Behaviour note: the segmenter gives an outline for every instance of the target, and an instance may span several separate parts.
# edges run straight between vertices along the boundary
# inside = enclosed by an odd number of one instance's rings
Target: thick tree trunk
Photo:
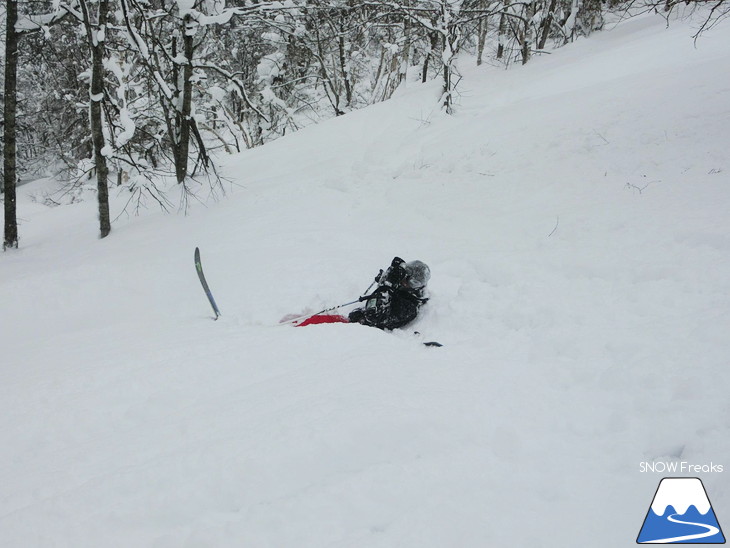
[[[353,94],[351,85],[346,53],[344,33],[344,28],[341,28],[341,33],[338,40],[338,50],[342,76],[345,89],[346,104],[348,107],[352,105]]]
[[[180,101],[178,113],[178,140],[175,157],[176,163],[176,177],[178,183],[182,183],[188,175],[188,164],[191,130],[192,94],[193,86],[192,81],[193,69],[194,35],[190,27],[193,23],[192,18],[189,14],[184,18],[183,51],[186,62],[182,69],[182,95]]]
[[[18,237],[16,207],[16,131],[18,36],[15,27],[17,20],[17,0],[8,0],[6,15],[6,48],[4,94],[4,149],[3,158],[4,218],[4,249],[18,247]]]
[[[87,0],[81,0],[80,4],[87,32],[91,54],[91,76],[89,117],[97,179],[99,220],[100,224],[100,237],[104,238],[111,232],[108,192],[108,168],[105,155],[105,141],[103,129],[103,121],[102,102],[104,98],[104,73],[103,60],[105,48],[104,44],[108,7],[108,0],[98,0],[98,25],[92,22],[88,7]]]

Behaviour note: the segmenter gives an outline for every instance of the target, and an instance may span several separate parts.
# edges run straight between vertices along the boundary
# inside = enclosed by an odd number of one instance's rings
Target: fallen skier
[[[326,323],[357,323],[383,329],[391,330],[405,326],[416,318],[420,308],[428,299],[424,296],[427,283],[430,278],[430,269],[426,264],[418,260],[407,262],[396,256],[388,269],[379,272],[375,279],[376,289],[371,293],[360,298],[357,302],[365,302],[364,306],[355,309],[346,316],[335,314],[328,314],[324,311],[294,322],[296,326],[302,326]]]

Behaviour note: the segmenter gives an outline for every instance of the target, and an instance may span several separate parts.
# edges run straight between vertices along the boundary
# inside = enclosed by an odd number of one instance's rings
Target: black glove
[[[363,308],[357,308],[351,312],[348,316],[348,320],[352,323],[364,323],[365,318],[365,314]]]
[[[392,261],[390,266],[385,273],[385,278],[384,282],[386,282],[393,287],[398,287],[407,276],[407,273],[404,267],[405,261],[399,257],[395,257]]]

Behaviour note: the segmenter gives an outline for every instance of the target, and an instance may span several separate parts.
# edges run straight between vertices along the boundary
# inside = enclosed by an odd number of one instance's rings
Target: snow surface
[[[304,130],[229,160],[226,198],[179,215],[149,214],[116,220],[111,237],[98,241],[93,200],[55,208],[43,206],[41,182],[19,188],[20,249],[0,257],[0,356],[0,546],[130,547],[232,546],[261,547],[613,547],[633,545],[661,475],[639,473],[640,461],[724,462],[730,453],[730,156],[730,34],[722,24],[693,44],[693,24],[644,15],[511,70],[463,67],[456,116],[438,112],[439,83],[410,84],[390,101]],[[314,310],[356,298],[394,255],[425,261],[431,268],[431,300],[413,327],[390,334],[366,327],[340,324],[298,328],[276,325],[285,313]],[[706,474],[704,481],[720,523],[730,518],[730,486],[725,474]],[[223,317],[215,323],[192,266],[196,244]],[[413,332],[446,346],[424,348]],[[112,203],[116,215],[129,197],[121,194]]]

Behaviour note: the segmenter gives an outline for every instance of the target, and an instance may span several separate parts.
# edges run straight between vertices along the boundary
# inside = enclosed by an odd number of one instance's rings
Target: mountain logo
[[[637,539],[637,544],[665,544],[680,543],[703,544],[724,544],[726,541],[702,482],[699,478],[663,478],[660,482]]]

